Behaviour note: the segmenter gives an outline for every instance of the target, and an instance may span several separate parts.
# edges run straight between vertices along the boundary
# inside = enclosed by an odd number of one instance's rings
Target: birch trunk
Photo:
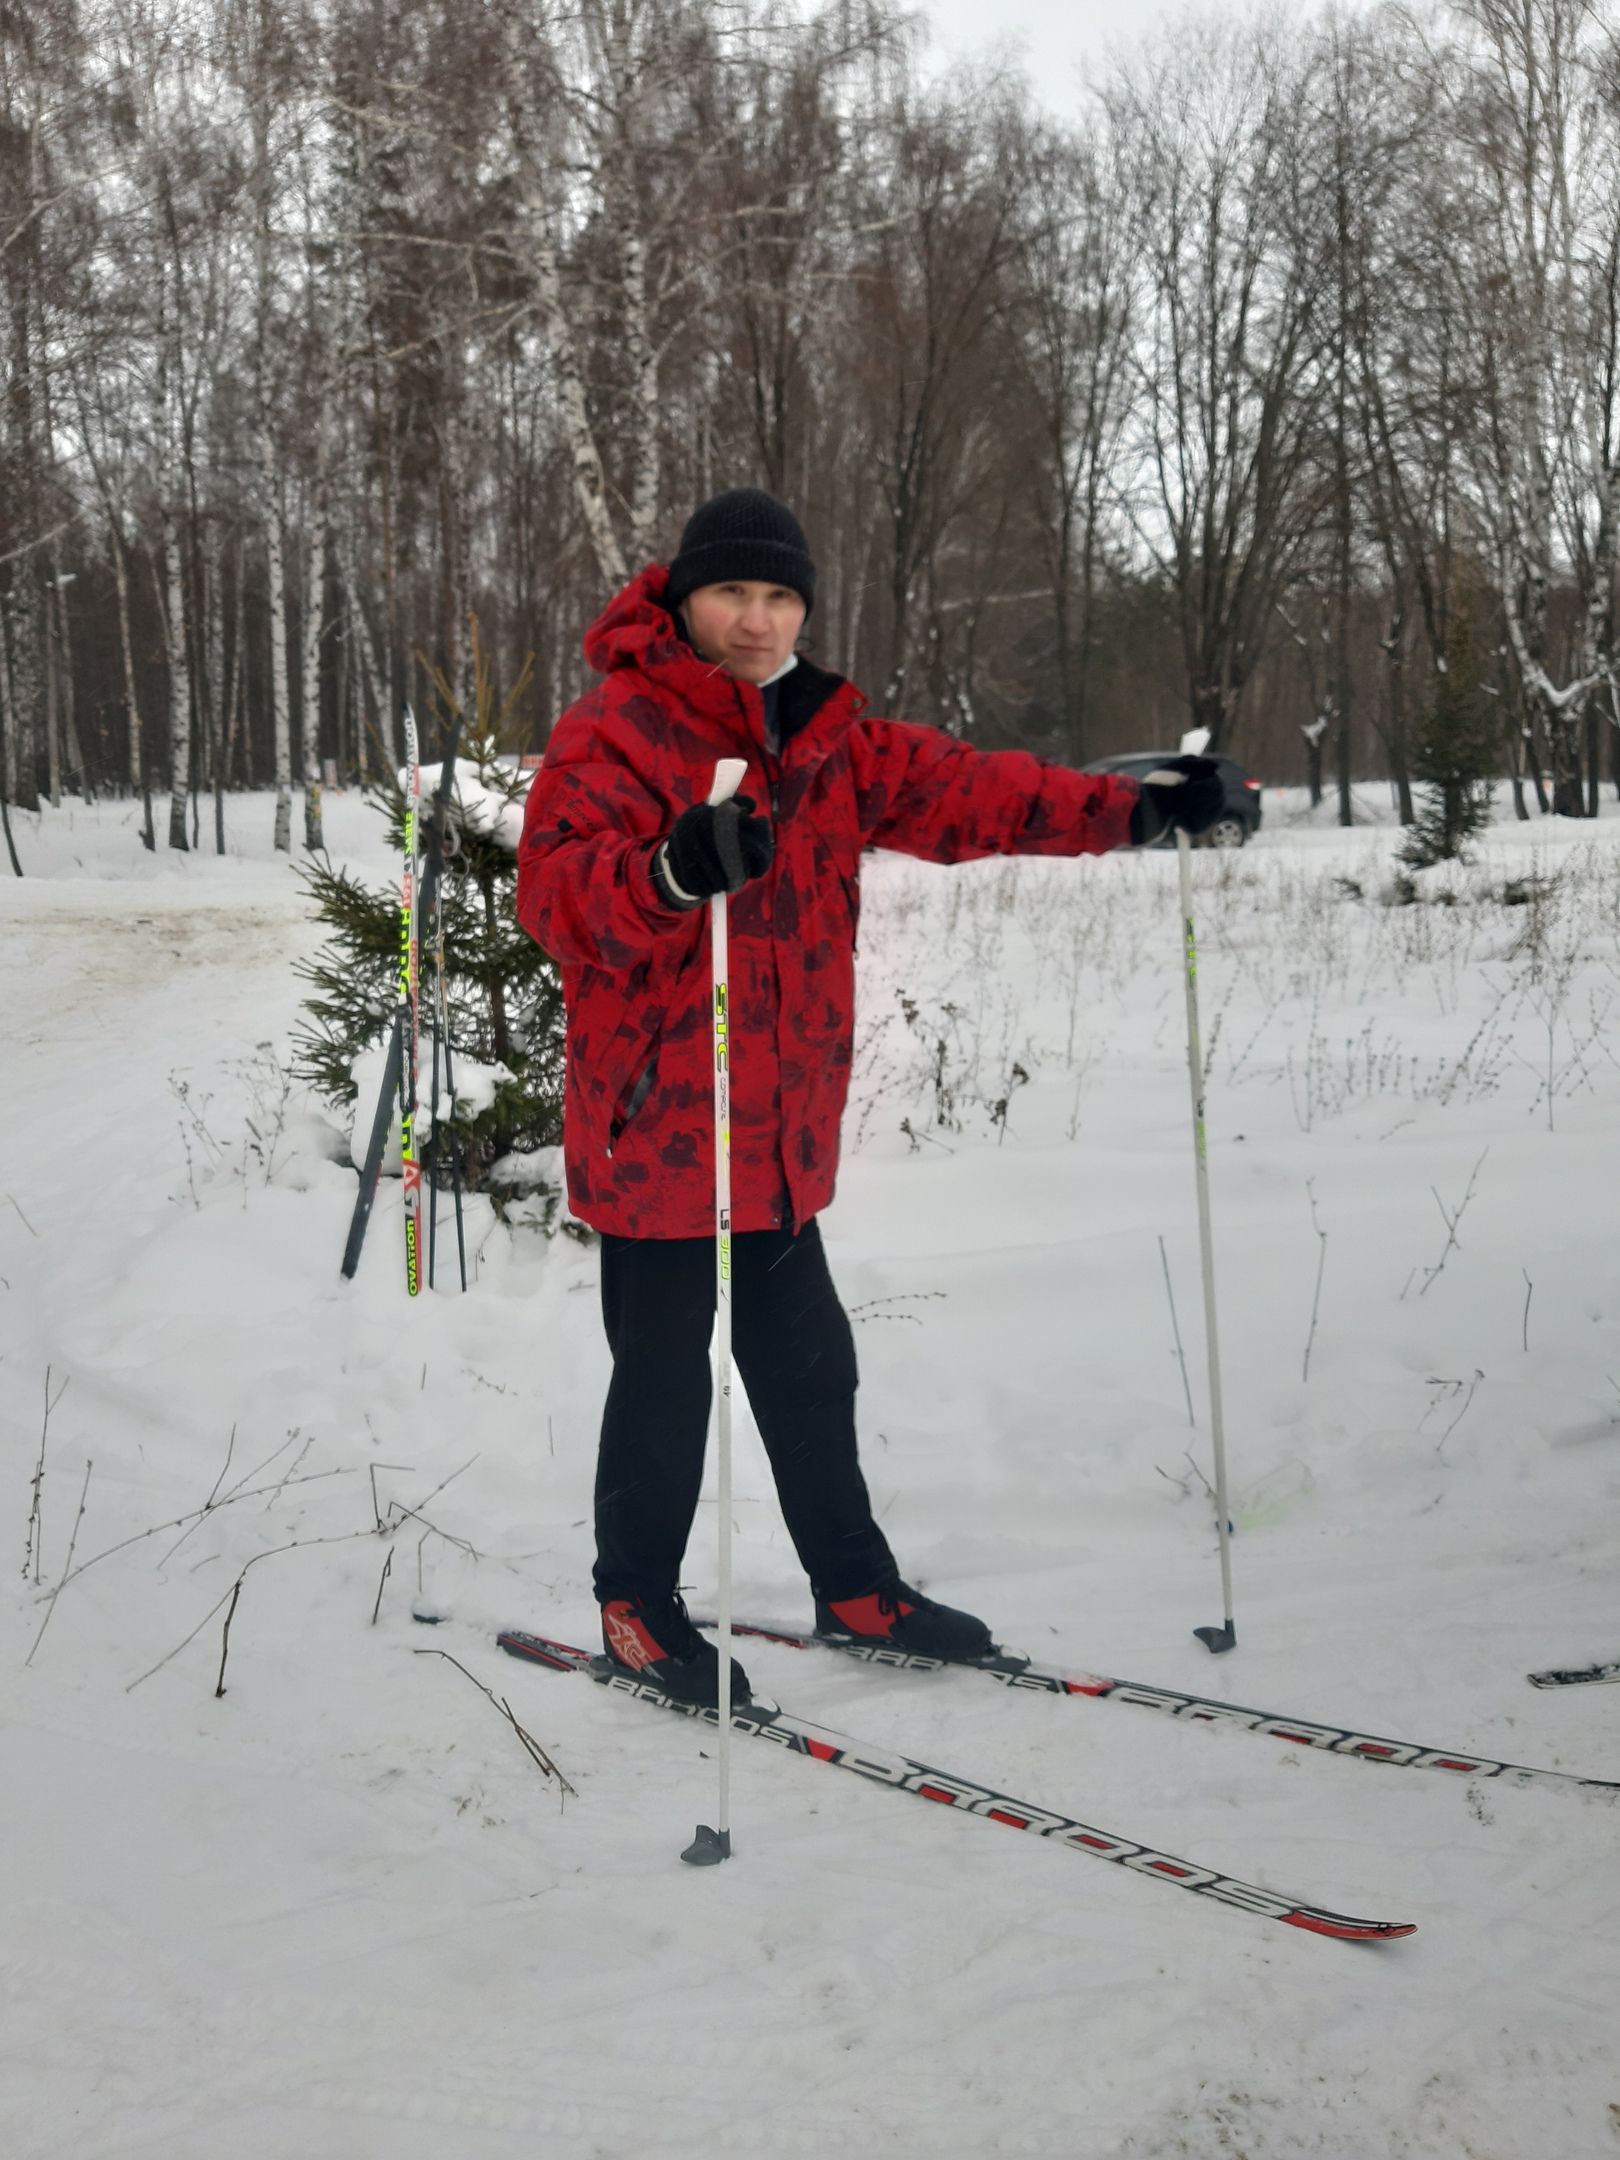
[[[302,556],[301,677],[302,748],[305,802],[305,848],[313,853],[323,850],[320,753],[320,661],[324,604],[325,529],[327,514],[327,451],[324,416],[317,422],[320,431],[311,536]]]
[[[608,508],[606,474],[591,428],[579,347],[562,292],[560,227],[549,185],[544,153],[540,148],[524,41],[533,31],[520,21],[519,10],[508,7],[503,19],[506,77],[510,86],[507,107],[523,239],[538,293],[540,318],[550,345],[575,498],[603,579],[616,587],[626,583],[628,572]]]
[[[388,690],[389,669],[386,651],[374,640],[364,611],[357,569],[352,526],[345,520],[334,526],[334,540],[350,629],[349,640],[356,651],[358,660],[356,733],[360,774],[364,780],[368,763],[365,746],[372,710],[377,714],[377,734],[385,761],[397,768],[400,760]]]
[[[225,710],[225,589],[226,541],[221,533],[208,566],[204,643],[207,692],[205,705],[208,778],[213,797],[216,855],[225,854],[224,810],[225,760],[224,716]]]
[[[152,567],[167,657],[169,774],[171,793],[168,844],[173,851],[189,852],[188,826],[191,750],[191,690],[186,628],[186,601],[179,528],[174,506],[180,488],[174,408],[180,385],[180,341],[177,294],[171,307],[166,270],[157,270],[157,359],[152,386],[154,439],[158,461],[158,537]]]
[[[9,803],[13,796],[15,781],[14,748],[14,703],[5,629],[5,605],[0,599],[0,825],[13,873],[20,878],[24,875],[16,848],[9,815]]]
[[[172,850],[190,851],[188,824],[190,804],[192,736],[191,723],[191,684],[186,632],[186,606],[178,526],[166,496],[161,515],[162,588],[160,598],[168,663],[169,695],[169,738],[171,794],[168,844]]]
[[[115,515],[112,522],[112,551],[118,599],[120,639],[127,723],[128,771],[131,792],[144,806],[143,843],[150,852],[156,848],[149,788],[143,759],[141,718],[137,691],[131,623],[130,588],[126,551],[122,532]]]
[[[260,436],[261,475],[268,483],[266,494],[265,535],[266,540],[268,620],[271,651],[270,688],[273,727],[275,804],[274,847],[279,852],[290,853],[291,752],[287,650],[285,547],[279,500],[279,475],[273,472],[274,453],[266,437]]]
[[[60,713],[61,677],[57,656],[56,621],[60,594],[53,577],[46,588],[44,613],[45,719],[48,798],[53,808],[60,808],[62,773]]]
[[[266,85],[253,106],[256,279],[256,474],[266,546],[270,656],[269,686],[274,757],[274,846],[277,852],[290,853],[291,746],[288,695],[285,540],[282,510],[282,480],[275,433],[269,346],[272,334],[271,195],[268,89]],[[261,23],[261,40],[268,40],[268,23]]]

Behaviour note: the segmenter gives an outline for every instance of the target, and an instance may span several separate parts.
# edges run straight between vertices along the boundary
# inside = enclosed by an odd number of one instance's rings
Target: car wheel
[[[1217,818],[1206,834],[1206,844],[1218,848],[1232,849],[1242,847],[1246,842],[1249,835],[1245,820],[1238,816],[1228,813]]]

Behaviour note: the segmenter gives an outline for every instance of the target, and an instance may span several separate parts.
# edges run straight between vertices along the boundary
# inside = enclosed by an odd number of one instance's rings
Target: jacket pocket
[[[611,1157],[624,1132],[648,1099],[656,1080],[658,1065],[657,1048],[655,1044],[642,1069],[629,1081],[616,1102],[610,1121],[606,1152]]]
[[[861,904],[860,890],[858,877],[848,876],[841,869],[838,873],[849,911],[852,949],[858,951],[858,938]]]

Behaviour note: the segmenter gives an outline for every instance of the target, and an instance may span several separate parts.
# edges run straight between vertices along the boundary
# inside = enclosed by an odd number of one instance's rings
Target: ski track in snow
[[[732,1865],[696,1874],[675,1857],[713,1801],[712,1736],[495,1653],[502,1623],[588,1642],[592,1446],[606,1372],[590,1249],[511,1234],[470,1210],[476,1293],[405,1300],[396,1189],[384,1188],[357,1283],[336,1274],[354,1188],[343,1122],[295,1089],[271,1179],[243,1143],[297,1012],[292,961],[315,945],[300,886],[268,849],[269,799],[231,801],[232,856],[145,857],[125,806],[19,820],[27,879],[0,884],[0,1086],[13,1139],[0,1170],[0,1527],[13,1553],[0,1621],[0,2151],[5,2160],[616,2160],[807,2154],[1364,2160],[1595,2160],[1620,2150],[1615,1809],[1598,1799],[1392,1774],[1254,1737],[747,1644],[749,1672],[796,1713],[1311,1901],[1418,1921],[1412,1941],[1371,1950],[1302,1937],[758,1748],[737,1751]],[[1207,1448],[1173,858],[936,869],[877,858],[866,875],[856,1082],[828,1247],[861,1349],[863,1451],[875,1502],[906,1567],[1037,1657],[1548,1766],[1620,1777],[1620,1694],[1529,1689],[1525,1672],[1614,1654],[1620,1565],[1620,1272],[1611,1225],[1619,822],[1498,827],[1449,908],[1385,909],[1369,896],[1387,874],[1389,835],[1316,830],[1270,802],[1261,843],[1196,865],[1240,1650],[1211,1662],[1188,1631],[1219,1616]],[[808,1617],[739,1389],[737,1607]],[[563,1805],[489,1706],[434,1650],[448,1651],[508,1700],[578,1789]],[[326,802],[333,855],[386,879],[378,822],[352,796]],[[1527,912],[1479,896],[1534,867],[1566,874],[1529,953]],[[38,1588],[21,1574],[48,1364],[52,1385]],[[1160,1268],[1164,1235],[1200,1425],[1189,1429]],[[219,1700],[220,1612],[171,1656],[258,1552],[245,1580]],[[94,1462],[71,1582],[26,1666]],[[712,1500],[687,1562],[695,1604],[712,1598]],[[386,1540],[370,1529],[377,1496],[425,1511]],[[1301,1375],[1319,1260],[1309,1199],[1328,1238],[1309,1377]],[[451,1624],[413,1626],[418,1580]],[[943,1039],[953,1111],[930,1080]]]

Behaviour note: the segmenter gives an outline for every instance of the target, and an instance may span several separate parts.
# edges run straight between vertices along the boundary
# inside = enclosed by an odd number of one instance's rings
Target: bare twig
[[[1445,1445],[1462,1420],[1471,1404],[1484,1375],[1482,1369],[1476,1369],[1474,1373],[1461,1406],[1453,1420],[1436,1444],[1436,1454],[1442,1453]]]
[[[283,1442],[256,1466],[242,1477],[235,1486],[228,1488],[224,1496],[227,1501],[234,1498],[242,1487],[261,1474],[292,1445],[296,1435],[296,1430],[288,1433]]]
[[[222,1698],[225,1692],[224,1677],[228,1651],[230,1630],[245,1577],[245,1573],[238,1577],[231,1590],[229,1606],[226,1615],[222,1635],[221,1661],[215,1691],[216,1699]]]
[[[507,1719],[525,1749],[547,1777],[556,1779],[563,1794],[578,1798],[577,1792],[541,1747],[517,1719],[506,1699],[498,1697],[450,1653],[434,1648],[418,1648],[415,1654],[442,1656],[466,1676]]]
[[[322,1537],[291,1540],[281,1546],[267,1549],[253,1556],[243,1567],[232,1589],[222,1595],[183,1640],[153,1666],[126,1685],[125,1693],[132,1692],[182,1653],[228,1600],[234,1610],[236,1597],[248,1572],[261,1561],[290,1550],[366,1538],[374,1534],[369,1528]]]
[[[303,1444],[287,1471],[266,1499],[265,1512],[269,1511],[286,1486],[294,1477],[315,1441],[316,1436],[312,1434]],[[289,1434],[289,1443],[298,1436],[298,1427]]]
[[[1215,1488],[1189,1450],[1184,1453],[1184,1458],[1188,1463],[1193,1473],[1197,1477],[1207,1496],[1213,1502],[1216,1498]]]
[[[896,1314],[878,1309],[902,1303],[908,1305],[926,1300],[944,1300],[949,1294],[940,1290],[910,1293],[899,1293],[866,1301],[859,1305],[850,1307],[848,1313],[850,1321],[865,1324],[868,1320],[900,1321],[910,1324],[923,1325],[920,1317],[911,1312]]]
[[[1452,1251],[1460,1249],[1457,1233],[1463,1216],[1474,1195],[1477,1176],[1490,1149],[1487,1145],[1474,1165],[1463,1197],[1454,1213],[1447,1209],[1436,1188],[1431,1189],[1448,1230],[1448,1240],[1439,1260],[1432,1268],[1424,1270],[1425,1279],[1419,1295],[1426,1295],[1428,1289],[1443,1270]]]
[[[54,1611],[57,1597],[70,1572],[80,1522],[84,1513],[93,1461],[87,1461],[85,1476],[80,1501],[71,1536],[63,1575],[52,1592],[33,1644],[25,1661],[25,1665],[31,1665]]]
[[[234,1445],[237,1432],[237,1424],[233,1421],[228,1440],[226,1459],[211,1491],[205,1506],[211,1507],[217,1495],[225,1476],[228,1472],[234,1452]]]
[[[386,1522],[379,1504],[376,1481],[376,1474],[378,1469],[399,1471],[407,1474],[414,1466],[391,1465],[386,1463],[373,1463],[369,1468],[372,1503],[376,1529],[378,1534],[386,1534],[388,1530],[394,1526]]]
[[[1533,1283],[1526,1270],[1522,1270],[1527,1289],[1522,1321],[1522,1340],[1524,1352],[1528,1353],[1528,1329],[1531,1301],[1533,1294]]]
[[[180,1548],[212,1511],[221,1485],[228,1471],[233,1456],[237,1427],[233,1421],[228,1441],[226,1458],[208,1498],[196,1519],[185,1529],[157,1563],[159,1570],[166,1567]]]
[[[1164,1237],[1159,1233],[1158,1241],[1176,1348],[1183,1384],[1190,1425],[1197,1426],[1185,1356],[1174,1299],[1173,1290]]]
[[[438,1526],[433,1524],[417,1510],[394,1500],[390,1505],[390,1512],[396,1512],[401,1519],[412,1519],[423,1523],[426,1532],[440,1537],[475,1561],[481,1561],[484,1557],[467,1539],[445,1532]],[[393,1523],[389,1528],[397,1528],[399,1524]]]
[[[31,1235],[37,1239],[39,1234],[29,1220],[15,1196],[8,1192],[5,1197],[17,1213]]]
[[[391,1571],[394,1555],[394,1548],[390,1546],[381,1573],[373,1613],[371,1617],[371,1625],[375,1626],[379,1617],[383,1591]]]
[[[41,1582],[42,1539],[42,1496],[44,1467],[49,1424],[53,1411],[64,1395],[70,1382],[65,1379],[53,1398],[51,1391],[51,1366],[46,1367],[44,1390],[44,1413],[39,1454],[32,1484],[32,1502],[29,1516],[23,1573],[26,1580],[32,1563],[34,1587],[39,1587]]]
[[[1308,1335],[1303,1358],[1302,1383],[1308,1380],[1309,1366],[1317,1328],[1327,1245],[1327,1234],[1322,1228],[1318,1219],[1314,1194],[1314,1181],[1307,1179],[1307,1190],[1313,1227],[1319,1240],[1318,1266]]]
[[[476,1452],[472,1457],[457,1470],[451,1473],[413,1508],[404,1511],[420,1515],[422,1510],[451,1484],[468,1470],[480,1458]]]
[[[196,1521],[211,1511],[206,1505],[119,1541],[95,1555],[64,1576],[57,1588],[62,1588],[101,1561],[151,1537]],[[346,1467],[308,1475],[291,1481],[295,1486],[341,1476],[355,1474],[352,1468]],[[216,1512],[237,1500],[246,1500],[257,1497],[270,1488],[256,1488],[229,1495],[211,1506]]]

